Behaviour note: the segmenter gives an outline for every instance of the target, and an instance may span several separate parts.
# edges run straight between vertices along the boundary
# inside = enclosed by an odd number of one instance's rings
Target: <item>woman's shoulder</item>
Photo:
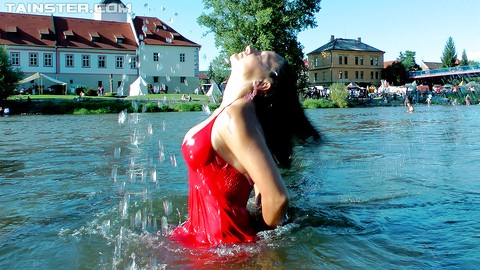
[[[254,103],[247,99],[239,99],[226,106],[222,113],[219,114],[216,121],[220,125],[217,125],[224,128],[230,132],[235,131],[239,131],[243,129],[247,129],[251,124],[255,124],[257,121],[255,113],[255,108]]]

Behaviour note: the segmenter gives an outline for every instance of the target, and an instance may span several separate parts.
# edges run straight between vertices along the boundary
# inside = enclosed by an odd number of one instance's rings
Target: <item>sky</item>
[[[439,62],[446,43],[449,37],[453,38],[459,59],[465,49],[469,60],[480,61],[480,16],[478,12],[480,8],[480,1],[476,0],[404,0],[400,1],[370,0],[322,0],[321,9],[316,15],[317,27],[303,31],[298,35],[298,39],[304,48],[305,55],[330,41],[330,37],[353,39],[361,38],[362,42],[385,52],[384,57],[385,62],[395,60],[401,52],[412,51],[416,52],[416,62]],[[187,38],[201,45],[200,56],[200,70],[208,70],[209,63],[218,55],[219,49],[215,47],[213,34],[208,33],[208,29],[199,25],[196,20],[201,14],[209,12],[204,8],[202,0],[122,0],[124,4],[132,8],[132,12],[136,15],[157,17],[166,23]],[[63,0],[59,1],[27,0],[18,1],[6,0],[0,0],[0,12],[23,12],[29,9],[29,4],[43,5],[48,8],[47,4],[53,5],[53,14],[57,16],[76,17],[93,19],[93,14],[75,11],[86,6],[93,8],[100,0]],[[70,13],[65,6],[70,4]],[[44,15],[51,15],[51,11]]]

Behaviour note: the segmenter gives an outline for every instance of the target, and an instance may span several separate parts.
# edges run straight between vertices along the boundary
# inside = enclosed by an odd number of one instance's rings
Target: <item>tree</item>
[[[215,36],[215,46],[221,49],[221,54],[228,55],[242,51],[248,44],[259,50],[272,50],[285,57],[286,61],[293,66],[300,78],[306,68],[303,61],[303,48],[297,40],[297,36],[300,31],[317,26],[314,14],[320,10],[320,0],[241,0],[203,0],[204,6],[210,13],[203,13],[198,19],[199,24],[207,27]]]
[[[6,47],[1,47],[0,50],[0,101],[5,99],[11,95],[12,95],[17,84],[23,76],[21,71],[12,67],[7,53]]]
[[[213,80],[218,83],[221,83],[227,80],[229,75],[230,67],[227,62],[225,55],[222,54],[218,56],[209,64],[208,78]]]
[[[462,66],[467,66],[469,65],[469,61],[467,57],[466,50],[464,49],[462,53],[462,57],[459,65]]]
[[[421,67],[417,64],[416,63],[415,59],[416,55],[416,52],[407,50],[405,53],[401,52],[400,53],[398,60],[399,59],[405,68],[406,71],[414,71],[419,69]]]
[[[385,68],[382,72],[382,76],[386,81],[391,83],[393,85],[402,85],[406,83],[408,78],[407,73],[408,75],[408,73],[403,63],[399,60],[394,62],[390,65]]]
[[[444,49],[441,59],[442,64],[441,67],[444,68],[452,67],[456,66],[456,62],[457,58],[456,48],[452,37],[449,37],[445,46]]]

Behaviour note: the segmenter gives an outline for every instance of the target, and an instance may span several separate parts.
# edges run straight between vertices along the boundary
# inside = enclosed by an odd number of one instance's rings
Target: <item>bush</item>
[[[333,83],[330,88],[331,92],[330,93],[330,97],[331,101],[339,107],[344,108],[348,107],[347,96],[348,96],[348,92],[345,86],[345,85],[338,83]]]
[[[200,103],[196,103],[178,103],[174,108],[175,111],[182,112],[200,111],[202,110],[202,106]]]
[[[324,99],[307,99],[303,101],[302,106],[305,109],[327,108],[332,108],[336,107],[336,104],[335,104],[331,101]]]

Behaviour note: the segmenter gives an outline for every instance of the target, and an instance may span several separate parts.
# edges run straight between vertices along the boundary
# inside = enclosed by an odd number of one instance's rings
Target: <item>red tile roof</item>
[[[129,23],[105,21],[77,18],[37,15],[0,12],[0,44],[15,45],[44,46],[53,47],[57,44],[59,47],[70,48],[92,49],[129,50],[136,50],[138,46],[136,38],[131,26]],[[202,46],[186,38],[156,17],[141,17],[137,16],[133,21],[135,30],[138,36],[143,35],[145,44],[154,45],[179,46],[190,46],[199,47]],[[117,41],[121,38],[121,42]]]
[[[180,46],[194,46],[199,47],[202,46],[186,38],[169,26],[159,19],[154,17],[146,17],[138,16],[134,18],[133,22],[136,33],[143,36],[143,41],[148,45],[157,45]]]
[[[73,48],[102,49],[136,50],[137,46],[133,31],[132,30],[130,24],[121,22],[101,21],[88,19],[61,17],[54,17],[57,37],[59,47]],[[117,43],[117,38],[123,38],[122,43]],[[96,38],[98,41],[92,41],[92,37]],[[72,33],[73,33],[73,36],[65,37]]]
[[[0,12],[0,44],[13,45],[36,46],[54,47],[55,43],[53,33],[52,16],[44,16],[25,14],[21,14]],[[41,39],[41,34],[44,34],[47,30],[50,34]]]

